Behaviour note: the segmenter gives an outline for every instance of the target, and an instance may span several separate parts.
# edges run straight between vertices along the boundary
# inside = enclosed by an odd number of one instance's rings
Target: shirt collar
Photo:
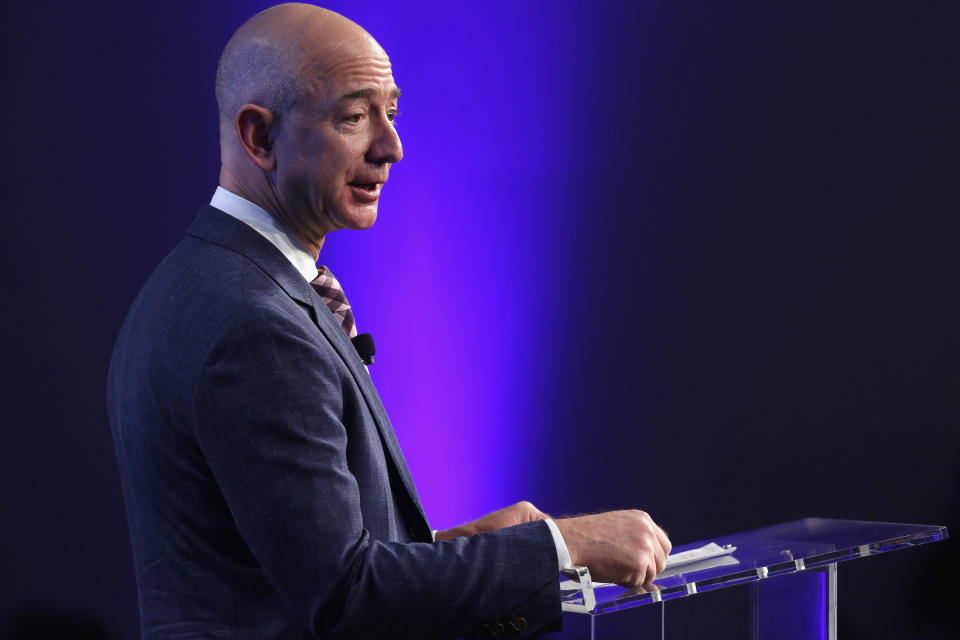
[[[318,271],[314,258],[292,234],[264,209],[244,198],[218,186],[210,202],[211,206],[247,224],[275,246],[308,282],[316,278]]]

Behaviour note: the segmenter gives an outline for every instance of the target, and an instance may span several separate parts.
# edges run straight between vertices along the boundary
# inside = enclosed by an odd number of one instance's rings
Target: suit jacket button
[[[491,635],[495,637],[499,637],[503,635],[505,628],[501,622],[497,622],[497,623],[491,626],[490,631]]]

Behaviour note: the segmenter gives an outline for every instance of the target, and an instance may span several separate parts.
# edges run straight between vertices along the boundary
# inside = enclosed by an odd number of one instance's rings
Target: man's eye
[[[359,123],[363,117],[363,113],[357,113],[346,117],[345,120],[352,123]]]
[[[395,122],[396,118],[399,114],[399,110],[391,110],[387,112],[387,119],[391,122]]]

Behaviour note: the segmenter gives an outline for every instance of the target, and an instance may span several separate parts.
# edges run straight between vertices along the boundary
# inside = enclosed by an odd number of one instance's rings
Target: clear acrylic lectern
[[[562,608],[565,612],[563,637],[602,640],[618,638],[662,638],[666,640],[723,638],[836,640],[837,585],[837,563],[946,539],[948,530],[942,526],[809,518],[675,547],[672,555],[714,542],[727,552],[722,555],[661,572],[653,585],[635,589],[594,584],[586,568],[576,568],[561,577]]]

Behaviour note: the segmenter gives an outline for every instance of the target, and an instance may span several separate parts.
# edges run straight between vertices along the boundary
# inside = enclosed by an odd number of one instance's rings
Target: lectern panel
[[[664,570],[653,583],[633,589],[593,582],[588,570],[582,567],[566,572],[561,582],[562,607],[575,627],[578,613],[590,618],[590,638],[621,637],[630,628],[640,637],[680,640],[687,638],[813,638],[834,639],[836,623],[836,563],[946,539],[948,530],[941,526],[808,518],[676,547],[671,555],[698,549],[709,544],[721,555]],[[702,594],[739,586],[726,597],[707,597]],[[685,602],[692,596],[699,596],[696,602]]]

